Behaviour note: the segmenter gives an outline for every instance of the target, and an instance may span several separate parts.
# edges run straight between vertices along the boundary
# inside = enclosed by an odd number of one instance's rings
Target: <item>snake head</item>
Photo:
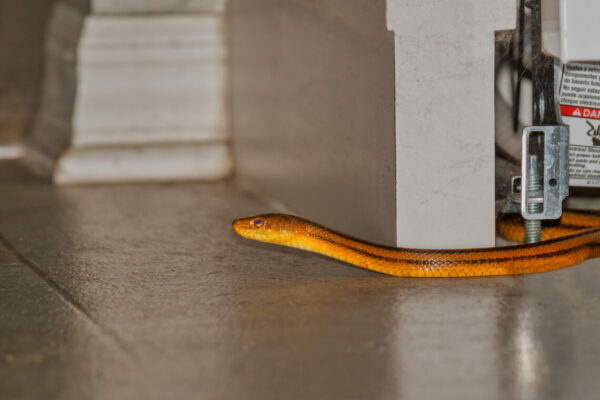
[[[266,242],[280,244],[286,244],[291,238],[296,231],[298,218],[290,215],[280,214],[264,214],[256,216],[238,219],[232,223],[233,229],[241,236],[250,239]]]

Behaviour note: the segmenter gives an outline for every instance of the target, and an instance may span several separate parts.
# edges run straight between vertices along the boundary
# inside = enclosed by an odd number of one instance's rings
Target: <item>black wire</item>
[[[520,114],[521,85],[524,71],[523,63],[524,51],[525,0],[519,0],[518,17],[518,22],[516,36],[511,42],[514,46],[516,42],[516,48],[512,49],[513,61],[511,71],[511,82],[513,89],[513,131],[517,132],[519,126]]]

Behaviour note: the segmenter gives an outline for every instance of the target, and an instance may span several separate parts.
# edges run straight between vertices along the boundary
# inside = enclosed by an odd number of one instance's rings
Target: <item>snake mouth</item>
[[[258,240],[261,235],[258,231],[258,229],[251,224],[252,218],[244,218],[233,221],[232,226],[235,232],[240,236],[251,239],[256,239]]]
[[[243,226],[243,219],[239,219],[232,222],[232,227],[237,234],[241,236],[245,236],[243,234],[244,231]]]
[[[264,226],[257,227],[255,223],[258,217],[251,217],[249,218],[244,218],[238,219],[232,222],[232,226],[235,232],[240,236],[244,238],[249,239],[265,242],[272,242],[272,239],[270,239],[270,232],[264,229]]]

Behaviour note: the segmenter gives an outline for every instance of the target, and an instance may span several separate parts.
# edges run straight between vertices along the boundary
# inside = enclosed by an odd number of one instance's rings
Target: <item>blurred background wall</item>
[[[70,0],[38,2],[9,0],[0,3],[2,51],[0,84],[7,86],[11,94],[4,90],[0,110],[0,158],[21,156],[32,169],[60,184],[131,181],[210,180],[227,178],[232,173],[227,105],[227,52],[225,36],[224,0]]]
[[[56,0],[1,0],[0,5],[0,93],[0,142],[11,142],[19,140],[30,133],[34,120],[39,98],[43,76],[43,62],[46,26],[52,7]]]

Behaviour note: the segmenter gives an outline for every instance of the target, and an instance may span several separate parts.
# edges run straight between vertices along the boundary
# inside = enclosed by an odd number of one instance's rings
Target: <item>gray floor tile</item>
[[[270,210],[266,205],[232,183],[129,185],[55,188],[11,164],[0,165],[0,232],[7,246],[0,246],[0,377],[0,390],[27,398],[155,398],[250,399],[314,398],[367,399],[499,399],[594,398],[600,389],[600,382],[596,379],[600,366],[600,271],[597,260],[563,271],[520,277],[421,280],[393,278],[354,268],[313,254],[247,241],[235,236],[230,225],[233,218]]]

